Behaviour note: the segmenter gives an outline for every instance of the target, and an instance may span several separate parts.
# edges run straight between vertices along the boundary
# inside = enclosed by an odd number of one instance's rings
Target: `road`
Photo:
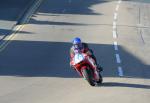
[[[32,4],[33,0],[2,0],[0,3],[0,15],[1,13],[0,18],[0,40],[4,38],[12,32],[13,32],[12,29],[19,21],[26,11],[28,7]]]
[[[149,55],[150,49],[150,3],[146,2],[132,1],[120,1],[88,0],[85,1],[81,0],[45,0],[27,24],[25,24],[23,29],[16,34],[15,38],[11,39],[9,44],[4,50],[0,52],[0,102],[3,103],[73,103],[98,103],[102,102],[107,103],[114,103],[118,102],[123,103],[149,103],[150,99],[150,53]],[[104,78],[104,83],[100,86],[92,87],[83,79],[78,76],[76,72],[70,69],[69,64],[69,49],[71,45],[71,42],[74,37],[81,37],[83,41],[89,43],[90,48],[92,48],[98,61],[105,68],[102,74]]]

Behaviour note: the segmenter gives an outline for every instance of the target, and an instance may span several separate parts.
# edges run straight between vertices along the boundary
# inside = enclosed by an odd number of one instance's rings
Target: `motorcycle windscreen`
[[[85,58],[83,55],[78,53],[79,54],[75,54],[74,59],[74,63],[77,64],[83,61]]]

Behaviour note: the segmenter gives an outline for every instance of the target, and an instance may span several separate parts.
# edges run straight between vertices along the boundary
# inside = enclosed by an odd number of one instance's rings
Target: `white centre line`
[[[117,20],[117,17],[118,15],[115,11],[114,16],[114,20]]]
[[[113,32],[112,30],[113,34],[113,38],[116,39],[117,37],[117,25],[118,13],[120,6],[120,5],[122,1],[123,0],[118,0],[115,10],[114,15],[114,16],[113,20],[114,18],[113,23]],[[118,65],[118,74],[119,76],[123,76],[124,74],[123,75],[123,70],[121,66],[119,65],[121,65],[121,61],[119,53],[117,53],[119,49],[118,47],[118,43],[115,39],[114,41],[114,45],[113,43],[115,51],[116,53],[115,52],[116,61]]]
[[[117,52],[119,49],[118,48],[118,44],[115,40],[114,44],[114,48]]]
[[[116,30],[113,30],[113,38],[116,39],[117,38],[117,34]]]
[[[123,1],[121,0],[119,0],[118,3],[119,4]]]
[[[117,5],[115,10],[118,11],[120,6],[118,5]]]
[[[118,54],[116,54],[116,61],[119,65],[121,62],[120,55]]]
[[[124,76],[122,67],[119,66],[118,68],[118,72],[119,76]]]
[[[113,29],[115,30],[117,28],[116,25],[113,25]]]
[[[117,25],[116,21],[113,21],[113,29],[114,29],[118,28],[115,26]]]
[[[113,21],[113,25],[116,26],[117,25],[116,21]]]

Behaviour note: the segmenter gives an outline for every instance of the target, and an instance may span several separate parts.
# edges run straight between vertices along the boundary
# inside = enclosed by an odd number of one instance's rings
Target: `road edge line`
[[[11,41],[12,40],[16,37],[18,32],[22,30],[25,26],[26,22],[27,24],[31,18],[33,14],[38,8],[43,1],[44,0],[36,0],[33,2],[33,6],[32,4],[31,6],[27,11],[23,18],[21,20],[19,24],[16,24],[12,30],[13,32],[9,35],[5,37],[2,41],[1,43],[0,41],[0,52],[2,52],[8,45]]]

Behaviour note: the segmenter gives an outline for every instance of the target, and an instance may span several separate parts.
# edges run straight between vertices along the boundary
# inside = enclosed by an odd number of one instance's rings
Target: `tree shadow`
[[[48,21],[41,21],[37,20],[39,21],[33,19],[29,22],[32,24],[36,24],[45,25],[57,25],[62,26],[63,25],[68,26],[66,25],[71,26],[82,26],[95,25],[99,25],[97,24],[90,24],[78,23],[64,22]]]
[[[71,0],[71,2],[70,4],[68,0],[44,0],[43,3],[45,5],[41,5],[40,10],[39,8],[38,13],[44,13],[42,14],[43,16],[45,12],[46,13],[50,14],[52,16],[57,16],[61,14],[71,14],[96,15],[101,15],[97,13],[96,13],[90,8],[91,6],[100,3],[104,3],[109,1],[97,0],[85,0],[87,1],[81,0]],[[17,0],[4,0],[6,1],[2,1],[0,4],[1,11],[0,12],[3,15],[0,15],[0,20],[4,22],[3,23],[4,24],[0,24],[0,35],[3,36],[2,39],[6,38],[5,37],[13,32],[12,27],[19,23],[24,15],[25,12],[27,12],[29,7],[35,0],[21,0],[23,1]],[[44,25],[79,25],[83,26],[88,25],[95,25],[93,24],[86,24],[78,23],[64,22],[44,21],[40,21],[33,18],[32,17],[30,23]],[[2,29],[2,25],[4,27],[5,29]],[[8,21],[10,22],[5,22],[3,21]],[[64,11],[65,9],[65,12],[61,12]]]
[[[78,15],[103,15],[100,13],[96,13],[94,10],[93,11],[91,7],[94,5],[102,3],[108,2],[110,1],[100,0],[85,0],[87,1],[83,0],[70,0],[72,2],[68,2],[70,1],[68,0],[44,0],[37,12],[33,16],[41,15],[44,16],[53,16],[57,17],[61,15],[65,16],[65,14]],[[75,23],[60,21],[44,21],[36,20],[36,18],[31,18],[30,23],[32,24],[49,25],[82,25],[80,26],[87,25],[95,25],[93,24],[87,24],[79,23]]]
[[[16,31],[13,30],[5,29],[0,29],[0,36],[3,35],[8,35]],[[31,34],[33,33],[26,31],[17,31],[18,33]]]
[[[121,64],[124,69],[125,69],[124,73],[126,74],[125,77],[128,78],[140,78],[141,74],[142,76],[143,74],[145,79],[150,79],[150,65],[145,64],[141,59],[140,61],[140,58],[134,56],[134,54],[128,53],[127,52],[123,47],[119,46],[119,49],[120,55],[123,61],[126,61],[121,63],[123,64]],[[145,57],[145,54],[143,54],[143,57]]]
[[[91,7],[94,5],[110,2],[116,1],[118,0],[68,0],[70,1],[66,0],[45,0],[38,11],[38,13],[41,13],[45,14],[43,13],[54,14],[68,14],[83,15],[103,15],[100,13],[98,13],[94,11]],[[124,0],[122,1],[137,2],[142,2],[147,3],[150,1],[148,0]]]
[[[20,18],[22,13],[22,16],[26,10],[27,6],[28,6],[35,0],[2,0],[0,4],[0,12],[1,16],[0,14],[0,20],[15,21],[19,20],[19,16]]]
[[[14,30],[4,29],[0,29],[0,43],[4,41],[2,40],[7,37],[9,35],[17,31]],[[25,31],[18,31],[16,32],[22,34],[28,34],[26,35],[31,34],[33,33],[26,31]]]
[[[11,41],[11,43],[8,48],[4,49],[6,50],[0,54],[0,75],[3,76],[7,75],[8,76],[12,76],[39,77],[61,77],[68,78],[79,77],[74,71],[70,70],[69,61],[69,50],[71,46],[71,43],[63,42],[51,42],[31,41]],[[94,53],[97,58],[98,62],[101,63],[104,68],[105,68],[103,74],[104,77],[118,77],[117,71],[116,68],[117,68],[116,63],[116,59],[114,55],[115,52],[113,48],[113,45],[103,44],[91,44],[90,42],[89,46],[93,49]],[[132,54],[131,54],[121,47],[122,57],[124,59],[123,55],[124,56],[129,58],[131,63],[124,64],[125,67],[126,65],[125,71],[129,71],[130,72],[126,72],[125,76],[129,76],[131,78],[139,78],[150,79],[150,75],[149,77],[150,71],[150,66],[142,63],[141,61]],[[140,72],[135,72],[135,70],[139,71]],[[138,64],[138,66],[135,65]]]
[[[146,3],[150,3],[150,1],[148,0],[122,0],[125,1],[135,2]]]
[[[8,35],[9,35],[15,31],[11,30],[17,25],[17,22],[19,22],[24,14],[27,10],[30,5],[31,4],[32,4],[34,0],[1,0],[0,5],[0,41],[6,37]],[[29,32],[22,32],[24,33],[28,33],[29,35]]]
[[[87,1],[81,0],[71,0],[71,2],[70,2],[67,0],[46,0],[43,2],[43,6],[42,4],[41,7],[38,12],[41,13],[45,13],[60,14],[72,14],[87,15],[100,15],[100,13],[96,13],[91,9],[89,8],[93,5],[103,3],[108,2],[110,1],[102,0],[85,0]]]
[[[76,72],[76,71],[72,70],[69,65],[69,50],[72,44],[67,42],[52,42],[32,41],[11,41],[11,44],[1,53],[0,54],[0,76],[6,76],[27,77],[49,77],[70,78],[79,78],[79,76]],[[104,77],[118,77],[116,62],[115,57],[113,57],[115,52],[113,48],[113,45],[105,44],[97,44],[89,43],[90,48],[93,49],[95,55],[99,63],[104,67],[103,76]],[[133,60],[131,63],[140,65],[140,68],[139,68],[135,66],[135,67],[127,63],[126,66],[125,71],[129,71],[125,73],[125,77],[124,75],[125,79],[127,75],[131,77],[129,78],[150,79],[150,75],[149,77],[150,71],[150,65],[147,65],[142,62],[132,54],[131,54],[124,49],[120,45],[119,49],[120,47],[123,52],[122,56],[123,55]],[[108,87],[122,87],[141,88],[150,89],[150,85],[134,84],[127,83],[107,82],[103,82],[105,83],[101,86]],[[143,73],[139,75],[139,73],[133,71],[136,70]],[[147,72],[144,75],[143,72]]]

